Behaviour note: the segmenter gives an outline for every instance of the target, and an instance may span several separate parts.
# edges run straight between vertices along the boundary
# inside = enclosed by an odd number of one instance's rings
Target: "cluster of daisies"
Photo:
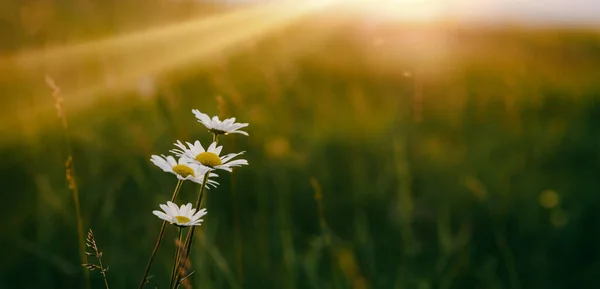
[[[213,135],[213,142],[205,149],[199,141],[182,143],[178,140],[174,145],[178,148],[170,150],[177,158],[173,156],[157,155],[151,155],[151,161],[164,171],[174,174],[181,181],[191,181],[207,187],[215,187],[219,184],[212,178],[219,177],[214,171],[221,170],[232,172],[232,167],[237,167],[248,164],[247,160],[241,159],[233,159],[244,153],[231,153],[221,156],[222,146],[217,145],[219,135],[225,135],[233,133],[239,133],[247,136],[248,133],[239,129],[249,126],[247,123],[235,123],[235,118],[231,118],[220,121],[216,115],[212,119],[207,115],[195,109],[191,111],[195,114],[198,121],[204,125]],[[206,209],[193,208],[191,203],[186,204],[179,207],[173,203],[174,198],[165,205],[163,204],[159,207],[165,212],[157,211],[153,211],[153,214],[166,221],[179,226],[189,226],[200,225],[202,221],[201,217],[207,214]]]
[[[212,118],[197,110],[192,110],[198,121],[206,127],[213,136],[213,141],[206,148],[198,141],[191,143],[178,141],[174,144],[176,148],[170,150],[171,155],[152,155],[150,160],[161,169],[176,176],[178,181],[170,201],[158,206],[163,210],[156,210],[152,213],[164,221],[154,250],[151,256],[143,279],[139,289],[147,282],[146,278],[154,257],[164,235],[165,225],[170,224],[177,226],[179,233],[179,240],[183,247],[177,250],[171,280],[170,288],[174,288],[180,279],[178,267],[186,260],[181,261],[189,252],[193,239],[194,227],[200,226],[207,211],[203,208],[205,189],[215,188],[220,184],[213,179],[218,177],[217,172],[222,171],[232,172],[232,168],[248,164],[247,160],[236,158],[244,152],[221,154],[223,147],[218,145],[219,136],[236,133],[248,136],[247,132],[239,130],[249,125],[245,123],[236,123],[234,117],[222,121],[216,116]],[[200,184],[200,189],[195,207],[190,203],[179,205],[175,203],[180,189],[184,181],[190,181]],[[189,228],[185,242],[182,242],[182,228]]]

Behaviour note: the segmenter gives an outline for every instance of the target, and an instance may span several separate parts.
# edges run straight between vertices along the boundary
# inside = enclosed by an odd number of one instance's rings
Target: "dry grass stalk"
[[[67,146],[67,154],[68,156],[65,162],[65,167],[66,179],[73,196],[76,214],[80,260],[81,263],[87,263],[84,241],[83,222],[78,188],[75,179],[75,172],[73,164],[71,140],[65,111],[63,105],[64,99],[62,96],[60,89],[55,82],[50,76],[46,75],[45,82],[52,91],[52,96],[55,101],[55,107],[57,111],[57,115],[61,122]],[[86,284],[86,288],[89,288],[89,275],[86,270],[85,274]]]
[[[108,271],[108,267],[104,269],[102,262],[102,252],[98,248],[92,230],[90,229],[87,236],[86,241],[86,246],[92,250],[92,252],[85,252],[85,254],[89,256],[94,256],[98,260],[98,264],[90,263],[85,263],[81,265],[90,271],[98,270],[103,277],[106,289],[110,289],[109,288],[106,276],[106,272]]]

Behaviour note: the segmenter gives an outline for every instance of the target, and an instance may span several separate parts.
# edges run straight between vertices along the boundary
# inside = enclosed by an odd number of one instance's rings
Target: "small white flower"
[[[192,208],[192,204],[182,205],[179,207],[172,202],[168,201],[166,205],[164,204],[159,204],[160,208],[164,211],[164,213],[158,210],[154,210],[152,213],[161,219],[176,225],[179,226],[200,226],[203,220],[200,218],[207,214],[206,209],[201,209],[196,214],[196,209]]]
[[[180,157],[177,162],[173,156],[164,156],[152,155],[151,160],[153,163],[164,171],[176,175],[179,180],[189,180],[200,184],[204,181],[205,174],[209,172],[208,168],[196,164],[195,161],[184,156]],[[210,173],[208,182],[207,183],[207,187],[211,186],[215,187],[219,183],[209,178],[218,177],[218,174]]]
[[[202,113],[196,109],[191,110],[195,115],[199,122],[208,128],[208,130],[217,135],[222,134],[239,133],[248,136],[247,132],[238,129],[246,127],[250,124],[246,123],[235,123],[236,118],[229,118],[222,121],[221,122],[217,116],[215,116],[211,119],[207,114]]]
[[[221,157],[219,156],[223,146],[217,146],[218,143],[214,142],[205,150],[198,140],[194,144],[187,142],[187,148],[182,142],[178,141],[174,144],[180,149],[171,150],[171,152],[179,156],[195,160],[201,165],[210,169],[222,169],[231,172],[233,167],[244,165],[248,165],[247,160],[243,159],[231,160],[235,157],[243,154],[243,152],[237,153],[231,153]]]

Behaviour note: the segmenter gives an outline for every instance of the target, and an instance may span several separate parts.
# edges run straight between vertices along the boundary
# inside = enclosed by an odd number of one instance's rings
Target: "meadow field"
[[[126,89],[111,89],[79,95],[71,93],[97,78],[119,73],[135,62],[142,70],[152,59],[124,61],[70,60],[69,68],[57,73],[51,68],[25,66],[8,58],[1,58],[0,179],[2,186],[0,288],[86,288],[86,275],[79,258],[76,208],[65,174],[65,161],[70,157],[79,196],[84,231],[93,229],[105,263],[110,288],[137,288],[162,223],[151,212],[167,201],[177,180],[150,163],[150,155],[168,153],[176,140],[210,142],[211,137],[193,115],[192,109],[249,123],[248,137],[232,134],[219,139],[226,153],[243,151],[249,165],[219,176],[220,187],[207,192],[208,214],[198,232],[191,256],[193,288],[421,288],[510,288],[517,289],[600,288],[600,32],[588,29],[505,27],[467,27],[455,25],[413,25],[323,18],[315,15],[262,37],[249,39],[180,70],[149,74]],[[176,232],[169,229],[152,269],[149,288],[165,288],[168,281]],[[39,47],[63,31],[57,28],[43,37],[12,25],[12,44],[4,41],[3,55],[13,55],[22,49]],[[43,80],[51,75],[65,100],[61,104],[68,121],[66,131],[56,113],[53,92]],[[69,32],[80,37],[86,31],[108,34],[92,21]],[[185,182],[179,197],[194,203],[197,185]],[[100,274],[90,271],[90,288],[105,288]],[[176,57],[180,46],[162,48]]]

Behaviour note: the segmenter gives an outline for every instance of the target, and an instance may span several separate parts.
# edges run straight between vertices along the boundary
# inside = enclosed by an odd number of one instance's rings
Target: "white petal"
[[[167,156],[165,157],[170,166],[172,167],[178,164],[177,163],[177,162],[173,156]]]
[[[195,175],[199,177],[197,178],[203,178],[205,174],[209,172],[210,170],[210,169],[204,166],[200,165],[197,165],[194,167],[195,171]],[[210,178],[210,175],[209,176]]]
[[[198,154],[206,151],[202,145],[200,141],[196,140],[194,143],[194,145],[189,148],[193,151],[195,155],[194,156]]]
[[[212,152],[218,155],[218,153],[215,153],[216,148],[217,144],[216,142],[212,142],[208,148],[207,150],[208,152]]]
[[[221,146],[219,146],[215,148],[213,152],[214,153],[218,156],[219,156],[221,152],[223,147]]]
[[[191,222],[186,226],[201,226],[201,224],[203,220],[199,220],[195,222]]]
[[[237,124],[232,124],[231,127],[232,130],[236,130],[241,128],[246,127],[250,124],[246,123],[235,123]]]
[[[172,214],[170,216],[172,217],[178,215],[179,215],[179,207],[175,204],[174,203],[169,201],[167,204],[171,210]]]
[[[178,215],[181,216],[186,216],[187,214],[188,209],[186,205],[181,205],[179,208],[179,210]]]
[[[248,165],[248,164],[247,160],[242,159],[238,159],[225,164],[227,166],[231,167],[235,167],[243,165]]]
[[[152,155],[151,158],[151,162],[157,166],[161,169],[166,172],[172,172],[172,168],[165,159],[161,157],[156,155]]]
[[[172,216],[173,212],[172,212],[171,208],[164,204],[160,204],[159,206],[167,215]]]
[[[226,170],[224,171],[232,172],[232,170],[229,166],[225,165],[221,165],[219,166],[215,166],[214,168],[219,169]]]
[[[193,217],[195,219],[200,218],[208,213],[207,212],[206,208],[205,207],[204,209],[202,209],[196,213]]]
[[[199,110],[195,109],[191,111],[195,114],[195,115],[199,122],[200,122],[206,126],[210,126],[211,121],[210,117],[206,114],[200,112]]]
[[[193,207],[191,203],[189,203],[186,205],[186,209],[185,216],[189,217],[188,218],[194,214],[196,210]]]
[[[226,163],[230,160],[235,157],[243,154],[245,152],[242,152],[238,153],[231,153],[221,157],[221,159],[222,163]]]
[[[242,134],[248,136],[250,135],[246,132],[244,131],[232,130],[234,131],[230,131],[227,133],[237,133]]]
[[[171,221],[170,217],[162,212],[156,210],[152,212],[152,213],[161,219],[166,220],[164,221],[169,221],[169,222]]]

